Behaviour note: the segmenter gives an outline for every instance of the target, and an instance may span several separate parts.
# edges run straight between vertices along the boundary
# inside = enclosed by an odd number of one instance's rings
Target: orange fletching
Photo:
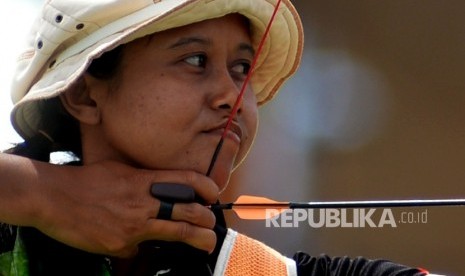
[[[238,199],[233,203],[236,204],[253,204],[257,203],[261,204],[265,204],[269,203],[274,204],[278,203],[280,204],[285,202],[278,202],[274,200],[264,197],[255,196],[249,195],[242,195],[238,197]]]
[[[239,218],[243,219],[252,220],[258,220],[269,219],[275,217],[279,215],[283,212],[288,209],[288,203],[283,202],[279,202],[263,197],[254,196],[246,195],[241,195],[236,201],[233,206],[233,209]]]

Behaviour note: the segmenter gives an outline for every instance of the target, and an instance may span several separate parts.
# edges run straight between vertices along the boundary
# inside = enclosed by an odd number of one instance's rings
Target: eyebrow
[[[238,48],[239,48],[240,51],[246,51],[250,53],[254,58],[255,54],[255,50],[251,44],[245,43],[240,43]]]
[[[212,44],[210,40],[200,37],[182,37],[174,43],[169,46],[168,45],[168,49],[172,49],[181,48],[190,44],[198,44],[208,46]]]
[[[199,44],[205,46],[209,46],[212,44],[211,40],[205,38],[194,36],[190,37],[183,37],[167,47],[169,49],[174,49],[181,48],[187,46],[191,44]],[[238,47],[238,51],[243,51],[248,52],[253,56],[255,56],[255,51],[252,45],[251,45],[247,43],[240,43]]]

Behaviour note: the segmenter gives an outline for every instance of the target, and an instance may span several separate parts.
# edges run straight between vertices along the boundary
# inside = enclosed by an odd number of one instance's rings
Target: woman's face
[[[254,55],[247,24],[241,15],[229,15],[224,17],[161,32],[132,42],[125,46],[120,70],[115,80],[104,86],[99,81],[93,82],[95,89],[100,89],[96,104],[101,115],[99,136],[93,138],[98,143],[91,143],[95,147],[92,156],[84,156],[84,163],[106,159],[119,160],[136,166],[151,169],[179,169],[192,170],[205,174],[247,73]],[[227,183],[232,169],[245,156],[251,145],[257,129],[257,108],[255,95],[249,87],[245,94],[240,108],[227,135],[211,176],[222,190]]]

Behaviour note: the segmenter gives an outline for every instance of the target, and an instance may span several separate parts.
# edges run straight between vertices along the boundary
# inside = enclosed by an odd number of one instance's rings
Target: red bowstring
[[[233,119],[236,115],[243,98],[245,91],[253,73],[259,56],[263,49],[266,39],[267,38],[273,22],[281,4],[282,0],[278,0],[275,7],[261,40],[259,44],[254,58],[251,65],[250,69],[242,86],[239,94],[233,107],[220,140],[215,150],[210,163],[206,176],[210,176],[217,158],[222,147],[223,143],[231,124]]]

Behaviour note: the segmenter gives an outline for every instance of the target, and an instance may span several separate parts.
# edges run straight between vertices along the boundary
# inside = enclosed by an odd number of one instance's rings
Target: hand
[[[207,204],[216,202],[219,192],[217,186],[210,178],[192,171],[177,171],[173,170],[153,171],[136,169],[123,164],[111,161],[105,161],[95,164],[77,167],[67,166],[58,166],[52,170],[39,170],[39,181],[34,194],[38,197],[35,202],[39,202],[34,215],[33,225],[44,233],[68,245],[90,252],[118,257],[128,257],[137,253],[137,246],[141,241],[151,240],[179,241],[212,253],[216,243],[216,236],[212,229],[216,219],[210,209],[197,203],[180,203],[174,204],[172,220],[163,220],[155,219],[161,202],[150,195],[150,185],[155,182],[168,182],[185,184],[192,187],[198,196],[202,197]]]

